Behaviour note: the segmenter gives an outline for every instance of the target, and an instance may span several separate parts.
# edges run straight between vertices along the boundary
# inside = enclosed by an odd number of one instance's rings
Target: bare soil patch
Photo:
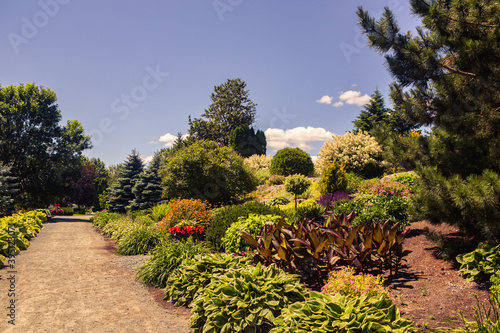
[[[0,332],[190,332],[188,318],[185,309],[158,303],[148,289],[135,280],[135,272],[146,256],[127,257],[116,255],[116,246],[112,240],[106,239],[96,232],[87,218],[81,217],[54,218],[54,223],[45,224],[43,230],[31,243],[30,247],[15,257],[15,270],[4,268],[0,270],[0,303],[2,310],[0,325]],[[15,303],[15,325],[9,324],[6,309],[13,299]],[[8,291],[12,287],[7,275],[15,275],[14,283],[15,295],[8,297]]]
[[[439,248],[425,236],[426,227],[430,231],[441,232],[444,237],[452,238],[459,237],[458,229],[446,224],[435,226],[425,221],[411,223],[412,236],[404,240],[404,248],[414,251],[406,257],[406,261],[398,274],[388,280],[393,295],[402,315],[414,321],[423,331],[426,324],[428,328],[449,327],[458,325],[450,321],[460,319],[459,310],[470,319],[474,316],[473,308],[477,305],[476,294],[480,302],[487,304],[490,296],[487,286],[483,283],[468,282],[460,276],[457,264],[439,257]]]

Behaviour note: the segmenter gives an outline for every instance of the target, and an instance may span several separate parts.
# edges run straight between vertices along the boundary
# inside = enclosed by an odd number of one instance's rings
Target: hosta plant
[[[469,253],[459,255],[455,258],[461,265],[459,271],[463,277],[470,281],[479,280],[488,278],[500,269],[500,244],[490,243],[482,243],[478,245],[477,249]]]
[[[400,316],[397,306],[390,300],[383,297],[377,298],[364,296],[348,298],[341,295],[332,296],[311,291],[304,301],[295,303],[283,309],[281,315],[274,320],[275,326],[270,333],[294,333],[327,332],[345,333],[356,332],[396,332],[401,333],[418,331],[412,322]]]
[[[165,287],[167,280],[174,270],[180,265],[183,260],[192,258],[198,254],[205,254],[209,253],[209,249],[201,242],[196,243],[189,239],[185,242],[168,242],[162,247],[157,248],[156,250],[144,265],[140,267],[136,275],[136,279],[142,279],[144,283],[156,287]]]
[[[282,309],[298,301],[304,301],[307,290],[304,285],[300,283],[298,278],[281,270],[274,265],[263,267],[258,263],[256,267],[248,266],[238,269],[228,269],[224,275],[216,275],[208,286],[203,289],[199,295],[193,302],[192,315],[190,319],[191,327],[196,332],[267,332],[274,327],[274,319],[280,315]]]
[[[185,259],[173,273],[171,274],[166,283],[165,292],[165,299],[170,301],[176,305],[181,306],[189,306],[191,303],[204,288],[210,284],[215,276],[223,274],[229,270],[242,268],[249,265],[251,260],[246,256],[240,256],[229,254],[213,253],[215,254],[206,254],[198,255],[191,259]]]

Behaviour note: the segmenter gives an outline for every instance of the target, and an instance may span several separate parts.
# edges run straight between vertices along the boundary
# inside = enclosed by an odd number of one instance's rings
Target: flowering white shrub
[[[271,164],[272,156],[259,155],[255,154],[245,159],[244,158],[244,163],[251,169],[256,171],[265,170],[269,170]]]
[[[382,159],[382,148],[375,138],[365,132],[361,131],[356,134],[348,132],[344,135],[333,135],[333,141],[328,141],[324,143],[318,155],[317,168],[321,171],[326,164],[331,162],[336,158],[338,162],[344,165],[346,171],[356,173],[368,177],[374,177],[382,173],[386,164]]]

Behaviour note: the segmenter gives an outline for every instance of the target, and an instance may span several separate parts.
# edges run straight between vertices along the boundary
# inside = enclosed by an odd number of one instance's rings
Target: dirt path
[[[116,256],[112,241],[107,240],[96,232],[86,217],[55,218],[53,223],[45,224],[43,229],[36,238],[32,240],[30,247],[15,257],[15,273],[9,273],[11,268],[0,269],[1,278],[0,283],[0,332],[191,332],[185,316],[177,316],[175,310],[162,308],[141,284],[134,281],[134,268],[143,257]],[[10,324],[10,312],[15,315],[15,325]],[[8,308],[13,300],[16,309]],[[11,275],[16,278],[9,281]]]

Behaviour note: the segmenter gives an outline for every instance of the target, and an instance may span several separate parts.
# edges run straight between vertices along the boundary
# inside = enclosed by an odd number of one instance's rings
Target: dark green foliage
[[[61,118],[61,112],[58,108],[56,94],[51,89],[31,83],[14,86],[0,87],[0,163],[12,166],[11,175],[18,178],[20,193],[15,197],[16,203],[26,206],[46,206],[68,195],[67,180],[78,176],[82,160],[82,151],[91,148],[90,137],[85,135],[82,125],[77,120],[68,120],[66,125],[60,125]]]
[[[282,310],[281,316],[274,320],[276,327],[269,332],[274,333],[291,333],[324,332],[348,333],[353,332],[397,332],[404,333],[417,331],[412,321],[401,317],[397,307],[390,299],[369,297],[365,296],[350,298],[339,295],[332,296],[311,291],[307,296],[305,301],[297,302]]]
[[[211,283],[203,289],[199,295],[193,302],[193,307],[190,322],[195,333],[200,332],[269,332],[274,326],[273,320],[280,315],[282,309],[298,301],[303,301],[307,290],[299,281],[297,277],[286,273],[275,266],[263,267],[259,263],[256,267],[248,266],[227,270],[225,274],[214,276]]]
[[[227,204],[235,201],[241,195],[255,189],[255,181],[250,171],[244,166],[243,159],[229,147],[220,147],[215,141],[199,141],[182,149],[169,158],[162,170],[162,183],[164,187],[164,194],[167,199],[180,198],[191,198],[205,200],[214,205]]]
[[[230,146],[243,157],[249,157],[256,154],[259,155],[265,155],[267,142],[264,132],[258,130],[256,134],[254,129],[249,127],[246,123],[242,125],[232,129],[230,135]]]
[[[212,102],[200,118],[195,118],[193,121],[189,116],[189,134],[195,141],[202,140],[208,140],[217,142],[220,146],[229,146],[230,142],[230,134],[231,130],[245,124],[251,126],[255,119],[256,105],[249,98],[248,90],[245,90],[247,84],[242,80],[238,78],[236,79],[228,79],[226,83],[214,87],[214,91],[211,95]]]
[[[216,251],[223,251],[222,242],[222,238],[225,234],[226,231],[232,223],[236,222],[241,217],[247,217],[251,214],[255,214],[264,215],[268,214],[277,215],[281,215],[282,213],[280,209],[276,207],[272,207],[263,203],[257,202],[250,202],[240,205],[233,205],[220,208],[213,210],[211,222],[210,226],[206,229],[206,240]]]
[[[138,154],[134,149],[125,162],[123,170],[120,173],[116,182],[111,189],[109,193],[110,198],[108,202],[108,208],[110,212],[125,212],[129,209],[132,202],[135,198],[135,196],[132,190],[140,178],[140,176],[143,171],[143,163]]]
[[[326,164],[323,168],[321,175],[319,186],[320,192],[322,195],[327,194],[332,194],[338,191],[346,191],[348,184],[348,179],[344,170],[343,164],[338,163],[335,158],[332,162]]]
[[[374,129],[381,124],[387,120],[387,114],[389,110],[385,107],[385,103],[381,93],[377,88],[374,93],[371,95],[371,99],[369,103],[364,106],[364,108],[357,117],[355,121],[353,121],[354,125],[354,133],[361,131],[366,132],[372,136],[374,136]]]
[[[137,226],[119,240],[118,244],[118,248],[117,253],[124,255],[142,255],[147,254],[154,249],[159,246],[165,241],[165,237],[163,233],[158,230],[152,225],[146,225],[142,224]]]
[[[142,279],[144,283],[159,288],[164,288],[169,277],[179,266],[185,259],[190,259],[194,257],[198,254],[206,254],[210,251],[205,247],[204,243],[199,242],[195,243],[191,238],[186,241],[180,242],[168,242],[162,247],[158,247],[151,257],[144,265],[140,267],[137,273],[136,279]]]
[[[18,187],[17,178],[11,175],[11,167],[3,165],[0,161],[0,217],[10,215],[14,212],[14,195],[19,191]]]
[[[227,270],[238,269],[251,264],[249,257],[240,256],[236,256],[232,254],[225,254],[215,253],[206,255],[199,255],[191,259],[185,259],[173,273],[169,277],[166,283],[165,294],[165,299],[173,303],[178,306],[189,306],[194,299],[196,299],[211,282],[213,277],[225,274]]]
[[[435,129],[433,135],[440,147],[439,164],[444,163],[448,172],[466,176],[472,173],[480,174],[483,169],[489,168],[496,172],[500,171],[500,119],[499,115],[500,83],[499,77],[500,49],[500,9],[497,2],[489,0],[462,2],[411,0],[412,12],[422,19],[422,25],[417,35],[401,32],[393,14],[387,8],[381,20],[376,21],[359,7],[358,13],[360,24],[370,40],[370,45],[385,56],[389,70],[396,81],[391,88],[391,97],[395,105],[399,105],[405,118],[426,125],[433,125]]]
[[[135,198],[130,205],[130,210],[144,210],[149,209],[161,201],[162,192],[161,179],[159,172],[161,164],[160,158],[157,155],[150,163],[146,170],[142,173],[132,190],[132,192]]]
[[[440,223],[445,222],[456,226],[469,237],[474,237],[478,240],[500,240],[500,204],[500,175],[490,170],[486,170],[480,175],[472,175],[464,179],[457,175],[450,177],[445,177],[434,167],[426,167],[420,166],[417,173],[421,176],[418,182],[413,201],[419,217],[427,219],[432,223]]]
[[[314,172],[314,165],[311,158],[309,154],[299,148],[285,148],[278,151],[274,156],[271,162],[270,170],[271,174],[276,174],[280,175],[287,176],[295,174],[301,174],[307,176]]]

